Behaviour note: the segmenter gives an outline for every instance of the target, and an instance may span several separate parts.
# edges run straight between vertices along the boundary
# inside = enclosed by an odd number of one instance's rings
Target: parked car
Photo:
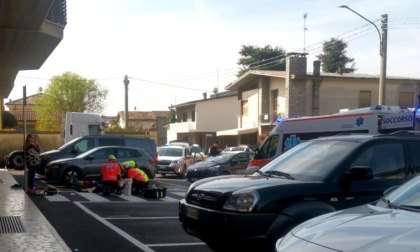
[[[179,219],[184,230],[189,234],[199,238],[215,251],[236,250],[274,251],[276,240],[302,222],[319,215],[372,202],[380,198],[387,188],[402,184],[419,173],[420,161],[420,137],[406,132],[399,132],[388,135],[354,135],[327,137],[305,141],[279,156],[252,175],[240,176],[220,176],[199,180],[191,184],[184,199],[179,202]]]
[[[312,219],[301,224],[292,230],[283,238],[279,239],[276,245],[277,251],[374,251],[418,251],[420,247],[420,177],[416,177],[393,191],[374,203],[369,204],[319,216]]]
[[[44,175],[45,171],[44,170],[48,163],[55,160],[66,158],[73,158],[87,151],[100,146],[126,146],[143,149],[149,156],[153,158],[155,168],[157,168],[157,150],[155,140],[148,138],[137,137],[119,136],[105,135],[95,136],[89,135],[91,136],[84,136],[75,139],[65,144],[56,150],[52,150],[41,153],[40,157],[41,159],[41,165],[37,172],[39,174]]]
[[[187,177],[188,181],[192,181],[194,179],[200,179],[208,177],[223,175],[240,174],[245,174],[245,171],[251,159],[253,158],[254,154],[253,152],[241,151],[231,151],[225,152],[225,151],[217,156],[208,158],[202,162],[195,163],[188,168]]]
[[[193,152],[192,154],[190,149],[184,146],[178,145],[171,145],[167,146],[163,146],[159,148],[158,155],[158,169],[157,173],[163,176],[170,174],[176,175],[182,178],[186,178],[187,172],[188,167],[198,161],[204,160],[205,156],[201,153]]]
[[[224,152],[229,151],[244,151],[251,150],[247,147],[235,146],[230,146],[232,147],[227,147],[223,150]]]
[[[124,146],[102,146],[90,150],[83,153],[74,158],[60,159],[49,162],[45,170],[45,176],[49,179],[60,180],[64,183],[68,183],[72,177],[81,180],[101,179],[101,169],[104,164],[108,162],[108,157],[112,154],[117,158],[117,162],[121,163],[125,161],[134,160],[139,168],[143,170],[151,180],[155,177],[155,170],[153,165],[154,160],[142,149]]]

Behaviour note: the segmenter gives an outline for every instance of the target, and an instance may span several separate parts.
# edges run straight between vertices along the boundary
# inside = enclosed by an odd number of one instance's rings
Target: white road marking
[[[89,193],[85,192],[83,193],[75,192],[79,195],[89,200],[89,201],[96,202],[108,202],[111,201],[103,196],[99,195],[95,193]]]
[[[70,201],[69,199],[59,194],[54,194],[56,195],[46,195],[45,197],[48,201],[53,202],[65,202]]]
[[[129,241],[134,245],[146,252],[155,252],[146,245],[137,240],[129,234],[125,232],[119,228],[110,223],[84,206],[83,205],[83,204],[79,202],[75,202],[76,205],[84,211],[99,221],[113,230]]]

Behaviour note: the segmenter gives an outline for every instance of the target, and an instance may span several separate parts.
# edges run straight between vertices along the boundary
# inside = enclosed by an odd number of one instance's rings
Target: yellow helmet
[[[116,161],[117,160],[115,156],[111,154],[110,156],[109,154],[108,160],[111,161],[111,160]]]

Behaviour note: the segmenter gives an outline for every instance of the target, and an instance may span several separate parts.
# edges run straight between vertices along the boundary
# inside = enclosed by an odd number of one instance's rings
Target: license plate
[[[186,210],[186,216],[193,219],[198,220],[199,216],[199,212],[198,209],[187,207]]]

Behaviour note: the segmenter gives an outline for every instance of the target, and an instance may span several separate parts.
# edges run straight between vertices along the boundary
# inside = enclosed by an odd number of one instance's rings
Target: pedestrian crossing
[[[151,202],[174,203],[179,202],[179,200],[183,198],[186,192],[182,192],[176,191],[171,193],[167,193],[166,197],[162,198],[154,199],[145,198],[141,195],[123,195],[125,194],[118,195],[112,194],[109,196],[103,196],[102,193],[79,192],[73,191],[68,191],[64,192],[60,192],[59,194],[51,195],[45,195],[44,198],[51,202],[105,202],[116,202],[114,201],[123,202],[127,202],[146,203]]]

